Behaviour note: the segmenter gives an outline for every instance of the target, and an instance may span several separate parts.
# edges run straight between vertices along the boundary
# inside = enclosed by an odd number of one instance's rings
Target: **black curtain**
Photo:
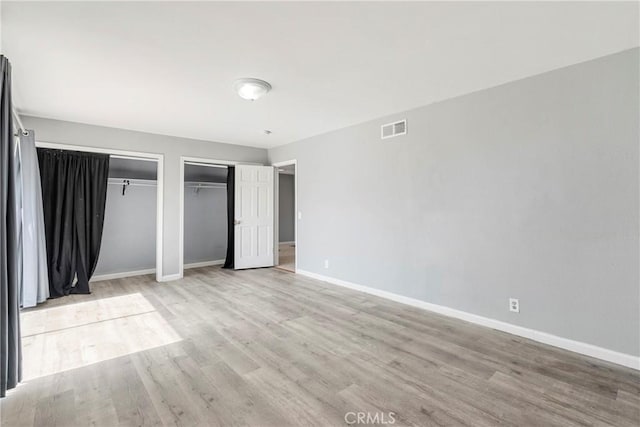
[[[104,154],[48,149],[38,149],[38,158],[41,178],[50,292],[52,299],[73,293],[90,294],[89,282],[97,263],[102,235],[108,179],[109,156]]]
[[[22,362],[19,305],[19,299],[22,277],[21,246],[21,215],[19,165],[12,119],[11,78],[11,67],[7,58],[0,54],[0,397],[4,397],[7,390],[15,387],[22,377]]]
[[[228,237],[227,249],[225,262],[222,268],[233,269],[234,267],[234,231],[235,209],[235,168],[232,166],[228,167],[227,182],[227,207]]]

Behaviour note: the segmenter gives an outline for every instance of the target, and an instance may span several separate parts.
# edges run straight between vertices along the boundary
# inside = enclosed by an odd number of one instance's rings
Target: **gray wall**
[[[226,257],[227,241],[227,204],[225,188],[209,189],[201,189],[196,194],[192,188],[185,188],[184,198],[185,210],[184,259],[185,264],[206,261],[222,260]]]
[[[135,271],[139,270],[154,269],[156,265],[156,187],[128,186],[125,196],[122,196],[122,186],[108,185],[103,235],[98,262],[94,275]]]
[[[129,186],[123,197],[121,186],[109,185],[108,188],[102,245],[95,275],[128,272],[139,270],[154,269],[156,265],[156,187]],[[185,188],[185,264],[225,259],[227,240],[226,215],[226,189],[202,189],[196,194],[192,188]],[[109,172],[110,177],[137,179],[155,179],[155,163],[117,159],[112,159]],[[226,170],[205,168],[207,173],[201,173],[196,167],[187,165],[185,169],[186,181],[221,182],[226,175]]]
[[[163,276],[179,274],[179,214],[180,210],[179,197],[180,155],[215,159],[263,163],[267,161],[267,151],[263,149],[145,133],[34,117],[23,116],[24,125],[28,128],[35,129],[36,141],[52,142],[76,145],[164,154],[163,229]]]
[[[639,233],[639,118],[638,49],[634,49],[290,144],[268,151],[272,163],[297,158],[298,208],[304,216],[299,222],[298,268],[634,355],[640,355]],[[409,135],[381,141],[380,124],[407,117]],[[520,298],[521,314],[508,312],[508,297]],[[323,259],[330,259],[330,269],[323,269]]]
[[[280,242],[290,242],[295,240],[295,199],[294,176],[286,174],[279,174],[279,211],[278,209],[279,219],[278,230]]]

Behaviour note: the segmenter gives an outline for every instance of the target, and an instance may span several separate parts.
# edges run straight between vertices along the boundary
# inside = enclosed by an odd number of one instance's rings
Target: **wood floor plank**
[[[505,426],[640,425],[640,372],[483,327],[275,269],[236,271],[210,267],[187,270],[182,280],[157,284],[151,275],[93,283],[91,294],[56,299],[24,312],[30,316],[23,355],[33,376],[1,400],[1,426],[158,426],[217,426],[240,425],[274,427],[293,425],[325,426],[346,425],[345,414],[363,412],[379,417],[394,413],[395,425],[432,426]]]

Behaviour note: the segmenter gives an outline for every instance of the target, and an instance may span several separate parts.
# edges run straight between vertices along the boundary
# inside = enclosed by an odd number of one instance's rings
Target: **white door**
[[[240,269],[274,266],[274,168],[269,166],[235,165],[235,201],[234,242],[234,269]]]

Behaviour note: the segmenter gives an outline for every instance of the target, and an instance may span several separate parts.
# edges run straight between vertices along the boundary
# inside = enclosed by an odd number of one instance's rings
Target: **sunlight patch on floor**
[[[121,296],[54,307],[45,309],[23,312],[21,316],[23,355],[23,379],[28,380],[80,367],[180,341],[181,338],[143,295],[137,293]]]

